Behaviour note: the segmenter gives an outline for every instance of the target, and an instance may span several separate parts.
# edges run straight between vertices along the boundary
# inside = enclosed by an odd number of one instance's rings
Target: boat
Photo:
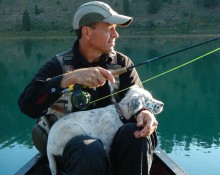
[[[175,162],[159,147],[157,147],[154,152],[154,158],[151,169],[150,175],[187,175],[187,173]],[[46,156],[43,156],[39,153],[38,153],[19,170],[14,174],[17,175],[51,175],[49,167],[48,160]]]

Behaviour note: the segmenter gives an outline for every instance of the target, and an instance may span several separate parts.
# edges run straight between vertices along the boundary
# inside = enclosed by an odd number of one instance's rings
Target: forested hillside
[[[163,31],[179,33],[204,33],[217,34],[220,30],[220,4],[219,0],[102,0],[112,6],[117,12],[132,16],[135,20],[129,29],[135,31],[136,33],[146,31],[154,31],[161,32]],[[89,0],[0,0],[0,32],[21,31],[67,31],[71,30],[72,17],[77,8],[83,3]]]

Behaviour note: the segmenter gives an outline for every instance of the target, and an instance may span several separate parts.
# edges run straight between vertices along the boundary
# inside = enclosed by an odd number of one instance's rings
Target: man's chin
[[[114,51],[114,47],[112,47],[108,49],[107,53],[113,52]]]
[[[110,53],[116,50],[114,50],[114,47],[113,47],[110,47],[103,49],[103,53]]]

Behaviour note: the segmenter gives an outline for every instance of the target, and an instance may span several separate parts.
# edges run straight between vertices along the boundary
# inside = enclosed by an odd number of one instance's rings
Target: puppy
[[[104,146],[104,148],[107,154],[109,153],[111,144],[114,136],[117,131],[123,124],[118,115],[115,105],[109,105],[109,106],[92,110],[75,112],[66,115],[57,121],[52,127],[49,133],[47,147],[47,154],[52,175],[56,175],[56,164],[54,156],[61,156],[63,152],[65,146],[71,138],[75,136],[82,135],[88,135],[94,138],[97,138],[101,140]],[[128,120],[142,108],[147,108],[155,114],[160,113],[163,109],[164,104],[160,101],[154,99],[150,93],[144,89],[137,86],[132,86],[126,94],[125,96],[118,104],[124,117]]]

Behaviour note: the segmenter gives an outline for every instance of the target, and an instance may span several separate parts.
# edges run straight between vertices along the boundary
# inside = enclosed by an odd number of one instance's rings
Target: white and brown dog
[[[115,105],[109,105],[109,106],[92,110],[76,112],[68,114],[57,121],[52,127],[49,133],[47,147],[47,154],[52,175],[56,175],[56,164],[54,156],[61,156],[63,152],[65,146],[69,140],[75,136],[82,135],[88,135],[94,138],[97,138],[101,140],[104,146],[104,148],[107,154],[109,153],[111,144],[114,136],[117,131],[123,124],[118,115]],[[164,104],[160,101],[154,99],[150,93],[144,89],[137,86],[132,86],[129,90],[125,96],[118,104],[124,117],[128,120],[132,116],[137,113],[140,109],[144,108],[148,108],[155,114],[160,113],[163,109]]]

